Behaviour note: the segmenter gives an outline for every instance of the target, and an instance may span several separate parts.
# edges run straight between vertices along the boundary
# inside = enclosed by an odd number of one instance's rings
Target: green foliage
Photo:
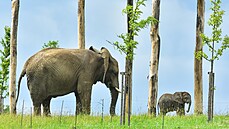
[[[0,62],[1,60],[0,65],[0,96],[2,96],[4,98],[9,95],[8,90],[8,85],[9,73],[10,57],[10,27],[5,26],[7,27],[3,28],[5,29],[5,35],[4,39],[1,39],[0,43],[2,46],[2,50],[0,50]]]
[[[112,44],[121,52],[125,53],[127,57],[128,58],[132,60],[134,55],[134,49],[138,48],[137,47],[138,42],[134,40],[133,36],[138,36],[138,32],[142,29],[146,28],[149,25],[155,22],[159,22],[156,19],[150,16],[145,19],[140,20],[141,16],[143,13],[140,9],[141,6],[145,6],[145,1],[147,0],[137,0],[134,7],[129,5],[127,5],[125,9],[122,10],[123,13],[129,15],[130,17],[130,22],[129,20],[130,29],[129,27],[130,33],[124,33],[120,35],[117,36],[123,40],[123,43],[121,43],[117,41],[113,43],[107,41]]]
[[[45,44],[41,47],[44,49],[45,48],[59,48],[58,42],[60,41],[49,41],[48,43],[43,43]]]
[[[131,118],[131,123],[129,128],[126,121],[126,125],[120,126],[119,121],[120,123],[120,117],[116,116],[112,118],[112,122],[110,116],[105,116],[103,122],[101,122],[101,116],[81,116],[77,117],[76,129],[131,129],[160,129],[162,126],[162,117],[152,117],[145,115],[133,115]],[[229,128],[229,116],[217,116],[214,118],[214,122],[210,124],[206,122],[206,115],[195,116],[191,115],[189,116],[184,116],[180,117],[174,116],[165,116],[165,120],[164,125],[165,129],[225,129]],[[32,116],[32,128],[35,129],[70,129],[75,127],[75,116],[62,116],[60,124],[60,117],[58,116],[46,117],[42,117]],[[22,128],[21,125],[21,115],[10,115],[4,114],[0,116],[0,129],[16,129],[20,128],[25,129],[31,128],[31,119],[29,115],[24,115],[22,121]]]
[[[212,35],[213,36],[209,37],[204,34],[201,34],[201,37],[203,41],[203,46],[206,45],[211,53],[211,56],[208,56],[205,52],[201,51],[200,51],[196,53],[196,57],[197,59],[201,59],[202,57],[208,61],[213,61],[216,59],[218,60],[220,55],[221,57],[223,53],[228,47],[229,49],[229,38],[227,35],[222,38],[222,32],[221,28],[220,28],[223,21],[222,16],[224,15],[224,11],[220,9],[221,0],[211,0],[212,7],[209,9],[211,9],[213,13],[210,16],[208,23],[208,25],[212,27]],[[216,48],[216,44],[220,44],[219,45],[218,49],[214,49]]]

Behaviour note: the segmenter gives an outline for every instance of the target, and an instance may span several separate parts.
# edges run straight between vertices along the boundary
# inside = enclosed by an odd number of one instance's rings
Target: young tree
[[[0,65],[0,115],[3,111],[4,107],[4,98],[8,96],[9,92],[8,91],[8,86],[9,72],[10,56],[10,27],[5,26],[7,27],[3,28],[5,29],[5,35],[4,40],[3,38],[0,42],[2,46],[2,49],[4,50],[0,50],[0,62],[1,60]]]
[[[125,102],[126,112],[128,115],[128,125],[130,125],[130,117],[132,110],[132,82],[133,66],[132,68],[133,64],[133,60],[130,58],[126,58],[125,67],[125,85],[127,90],[125,96],[126,94],[125,99],[126,99]],[[129,35],[130,40],[134,41],[134,35],[132,35],[133,31],[131,28],[131,13],[127,13],[127,32],[130,36]],[[127,6],[131,7],[130,8],[130,11],[133,11],[133,0],[127,0]],[[127,52],[129,53],[134,51],[133,48],[130,47],[126,49],[131,52]]]
[[[112,43],[119,51],[125,53],[126,55],[125,77],[125,86],[127,87],[127,91],[128,93],[126,99],[127,99],[126,104],[128,106],[127,109],[127,113],[130,114],[131,114],[131,108],[132,102],[131,104],[132,94],[132,68],[134,56],[134,49],[138,48],[137,47],[138,42],[134,40],[134,36],[138,36],[138,32],[145,27],[153,22],[156,22],[155,18],[149,17],[146,19],[140,20],[142,12],[140,9],[140,6],[145,6],[145,1],[147,0],[137,0],[134,7],[133,2],[132,0],[128,1],[128,4],[124,10],[123,8],[123,13],[127,14],[128,20],[128,33],[119,35],[117,36],[123,40],[123,43],[121,43],[117,41],[113,43]]]
[[[221,8],[220,3],[221,5],[221,0],[211,0],[212,7],[210,9],[212,10],[212,14],[210,16],[208,23],[208,25],[212,27],[212,35],[213,36],[209,37],[204,34],[201,34],[201,37],[203,41],[203,45],[205,45],[207,46],[209,51],[210,51],[210,58],[206,53],[202,51],[198,51],[196,54],[196,58],[200,59],[202,57],[211,63],[210,72],[208,72],[209,76],[209,82],[208,101],[208,121],[211,122],[213,118],[214,97],[214,92],[215,88],[214,83],[214,62],[216,59],[219,60],[219,56],[222,56],[224,50],[228,48],[229,48],[229,38],[226,34],[226,36],[222,38],[221,36],[222,34],[221,25],[223,21],[222,18],[224,12]]]
[[[9,86],[9,96],[10,110],[10,114],[16,114],[16,75],[17,57],[17,37],[18,23],[19,5],[19,0],[12,0],[12,16],[11,29],[10,48],[10,65]]]
[[[203,114],[203,85],[202,68],[202,56],[200,59],[194,58],[194,101],[194,113],[197,114]],[[202,51],[203,49],[202,42],[202,38],[201,38],[200,34],[204,33],[204,24],[205,4],[205,0],[198,0],[197,3],[197,11],[196,28],[196,43],[195,52]]]
[[[78,0],[78,48],[81,49],[85,49],[85,0]]]
[[[159,28],[159,24],[158,22],[154,24],[151,24],[150,37],[151,37],[152,49],[150,61],[150,65],[149,80],[149,87],[148,104],[148,114],[151,115],[156,116],[157,95],[158,93],[158,71],[159,63],[160,47],[160,43]],[[158,21],[159,21],[160,13],[160,0],[153,0],[152,3],[153,3],[152,12],[152,17],[153,17]]]
[[[59,44],[58,46],[59,41],[50,41],[47,43],[43,43],[45,44],[41,47],[44,49],[45,48],[59,48]]]

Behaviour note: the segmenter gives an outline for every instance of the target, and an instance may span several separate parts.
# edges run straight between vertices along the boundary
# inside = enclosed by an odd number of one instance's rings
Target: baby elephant
[[[159,98],[158,105],[160,109],[160,114],[167,115],[165,114],[172,111],[176,111],[177,115],[185,115],[185,103],[189,104],[187,112],[189,112],[191,105],[191,95],[187,92],[175,92],[174,94],[170,94],[168,93],[164,94]]]

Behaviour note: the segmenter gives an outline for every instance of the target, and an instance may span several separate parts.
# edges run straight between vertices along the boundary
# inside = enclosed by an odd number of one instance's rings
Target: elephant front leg
[[[79,99],[78,97],[79,101],[78,103],[77,101],[77,108],[80,112],[79,113],[90,115],[91,109],[91,96],[92,86],[88,84],[86,85],[85,85],[82,87],[78,87],[78,93]],[[80,102],[82,103],[79,103]]]
[[[184,105],[179,105],[176,112],[177,112],[177,115],[181,116],[185,115]]]
[[[78,115],[82,113],[82,107],[81,100],[79,96],[78,92],[75,92],[76,102],[76,109],[75,114]]]

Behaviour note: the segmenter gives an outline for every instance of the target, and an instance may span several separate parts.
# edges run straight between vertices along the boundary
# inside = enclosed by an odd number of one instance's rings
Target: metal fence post
[[[125,99],[122,97],[124,96],[125,98],[125,93],[127,93],[125,91],[126,89],[123,84],[124,80],[125,72],[120,72],[121,76],[122,76],[122,80],[120,81],[122,81],[121,88],[121,108],[120,121],[120,125],[124,125],[125,123],[125,103],[124,101],[123,103],[123,98],[124,100],[125,101]]]

